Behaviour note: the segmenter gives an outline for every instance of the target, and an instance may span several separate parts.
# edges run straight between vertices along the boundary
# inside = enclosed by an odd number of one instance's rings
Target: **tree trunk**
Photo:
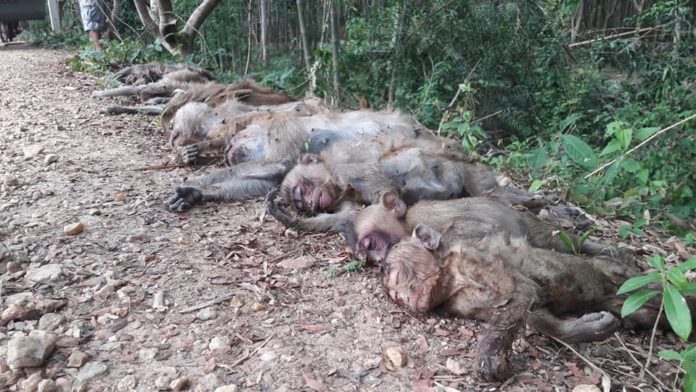
[[[575,42],[580,31],[581,25],[583,18],[584,11],[585,5],[585,0],[580,0],[577,11],[575,19],[573,25],[571,33],[570,42],[571,44]]]
[[[266,0],[259,0],[260,4],[260,33],[261,37],[260,41],[261,51],[261,60],[264,67],[267,65],[267,28],[268,16]]]
[[[336,0],[330,0],[330,25],[331,31],[332,53],[333,79],[333,85],[335,97],[334,102],[334,107],[339,107],[340,103],[340,94],[339,73],[339,49],[338,26],[338,18],[336,9],[338,5]]]
[[[392,41],[393,45],[393,54],[390,66],[390,81],[388,91],[387,110],[393,110],[394,100],[394,92],[396,81],[396,76],[398,68],[398,64],[400,64],[403,50],[402,43],[404,34],[410,14],[410,9],[411,7],[408,0],[404,0],[397,19],[395,29],[394,36]]]
[[[302,46],[305,65],[306,71],[309,73],[311,69],[311,60],[310,53],[308,45],[308,40],[305,23],[304,19],[303,0],[296,0],[297,3],[298,21],[300,32],[300,38]]]

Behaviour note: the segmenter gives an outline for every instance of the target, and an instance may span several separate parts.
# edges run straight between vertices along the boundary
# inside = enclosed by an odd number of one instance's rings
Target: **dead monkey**
[[[290,119],[274,120],[269,124],[254,123],[232,137],[227,143],[226,162],[233,167],[209,175],[190,180],[183,184],[169,200],[168,208],[173,211],[184,211],[199,203],[207,201],[244,200],[265,195],[278,184],[303,152],[318,153],[334,143],[347,140],[366,149],[378,149],[393,145],[397,141],[415,137],[417,126],[412,119],[399,113],[359,112],[333,113]]]
[[[115,73],[113,78],[124,84],[133,86],[146,84],[159,81],[167,74],[177,71],[184,70],[192,71],[198,73],[200,77],[210,81],[216,80],[215,76],[206,70],[200,68],[194,67],[179,63],[173,64],[149,63],[147,64],[139,64],[126,67]]]
[[[393,246],[384,263],[383,281],[388,295],[397,303],[408,307],[417,312],[427,312],[438,307],[453,315],[478,319],[488,324],[479,342],[477,364],[479,373],[485,380],[504,380],[510,376],[509,356],[514,339],[525,322],[542,333],[570,342],[601,340],[611,335],[619,325],[619,321],[613,314],[620,312],[621,302],[616,300],[616,290],[625,280],[640,273],[634,265],[615,260],[558,253],[550,250],[531,247],[523,238],[501,233],[482,234],[474,224],[466,220],[457,220],[442,232],[424,224],[416,225],[412,235]],[[641,313],[629,316],[636,325],[650,328],[657,315],[657,308],[647,309]],[[582,314],[580,318],[559,318],[570,314]]]
[[[464,153],[454,141],[424,133],[419,137],[410,139],[392,147],[384,154],[376,154],[371,151],[340,143],[336,144],[318,156],[304,155],[284,179],[280,191],[281,198],[297,210],[312,213],[341,211],[334,217],[323,215],[311,218],[299,219],[270,201],[268,207],[269,213],[286,225],[310,231],[336,230],[346,221],[351,219],[350,206],[341,207],[343,203],[377,204],[381,194],[396,190],[407,206],[422,200],[443,200],[468,196],[495,196],[510,204],[522,204],[532,208],[546,203],[535,195],[512,187],[499,185],[493,172],[484,165],[470,163],[464,160]]]
[[[395,192],[389,192],[382,195],[379,202],[354,213],[352,217],[345,213],[341,227],[350,245],[358,255],[373,263],[381,263],[390,248],[404,238],[420,223],[427,224],[437,230],[446,230],[453,222],[466,221],[471,225],[471,230],[481,237],[502,231],[514,237],[526,238],[530,246],[539,248],[552,249],[560,252],[573,253],[558,235],[560,229],[541,220],[528,211],[520,211],[493,197],[475,197],[438,201],[421,201],[408,208]],[[578,251],[585,254],[594,255],[611,252],[611,248],[587,239],[579,247]],[[575,244],[579,243],[577,237],[570,233],[565,233]]]

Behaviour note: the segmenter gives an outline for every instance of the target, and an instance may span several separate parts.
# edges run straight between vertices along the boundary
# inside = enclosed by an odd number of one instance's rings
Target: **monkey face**
[[[363,236],[358,239],[357,250],[359,256],[366,259],[370,263],[379,265],[383,262],[390,247],[399,241],[400,237],[383,231],[372,231]]]
[[[407,307],[416,312],[427,312],[441,304],[444,300],[442,295],[444,288],[440,286],[438,281],[441,275],[441,267],[434,253],[415,238],[411,238],[403,240],[394,246],[387,256],[383,265],[383,282],[389,296],[398,304]]]
[[[357,243],[355,245],[358,255],[365,258],[368,262],[378,264],[383,262],[390,247],[407,235],[403,222],[399,219],[405,214],[405,206],[394,192],[389,192],[382,196],[379,204],[371,205],[365,208],[359,213],[354,222],[354,226]]]
[[[303,156],[299,164],[292,169],[286,176],[281,186],[281,197],[299,211],[313,214],[315,213],[328,211],[335,207],[338,201],[338,188],[333,181],[330,173],[322,161],[319,160],[316,156],[308,157]],[[308,156],[314,154],[304,154]]]

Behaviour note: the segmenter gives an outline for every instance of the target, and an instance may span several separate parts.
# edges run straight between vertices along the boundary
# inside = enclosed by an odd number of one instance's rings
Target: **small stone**
[[[52,380],[48,379],[45,379],[40,381],[38,385],[37,392],[57,392],[57,387],[56,383]]]
[[[19,383],[20,391],[23,392],[32,392],[36,391],[41,380],[41,376],[40,371],[31,375],[21,382]]]
[[[311,267],[315,262],[315,258],[306,254],[305,256],[301,256],[296,258],[287,259],[277,264],[281,267],[288,269],[305,269]]]
[[[72,390],[72,384],[67,378],[61,377],[56,379],[56,384],[58,388],[61,392],[68,392]]]
[[[58,155],[54,154],[48,154],[44,159],[44,164],[47,166],[52,164],[53,163],[57,162],[59,158]]]
[[[127,198],[125,194],[121,192],[116,192],[114,195],[114,200],[120,202],[125,203],[127,200]]]
[[[601,389],[599,388],[595,385],[584,384],[580,384],[580,385],[575,386],[572,391],[573,392],[601,392]]]
[[[136,378],[132,375],[128,375],[124,377],[118,382],[116,387],[117,391],[122,392],[129,392],[134,391],[137,384],[137,382]]]
[[[4,178],[3,184],[7,187],[15,187],[19,185],[20,184],[18,178],[13,176],[8,176]]]
[[[25,279],[28,281],[35,283],[51,283],[57,281],[61,277],[63,273],[61,265],[57,264],[47,264],[37,268],[31,269],[26,272]]]
[[[108,369],[107,365],[101,362],[89,362],[82,367],[75,378],[79,382],[84,382],[92,379],[106,373]]]
[[[33,157],[39,154],[43,151],[43,146],[39,144],[35,144],[33,145],[27,146],[22,149],[23,151],[24,157],[28,159]]]
[[[227,352],[230,348],[230,340],[227,336],[223,337],[217,336],[212,338],[208,346],[211,351],[218,352]]]
[[[406,358],[400,348],[392,346],[385,349],[384,354],[395,367],[400,367],[404,366],[406,362]]]
[[[230,385],[222,386],[215,389],[215,392],[238,392],[238,388],[236,385],[232,384]]]
[[[273,351],[265,351],[260,357],[261,360],[265,362],[269,362],[275,360],[278,356],[278,354]]]
[[[74,236],[79,234],[84,230],[85,226],[83,223],[79,222],[77,223],[71,224],[64,226],[64,231],[67,235]]]
[[[127,237],[126,241],[130,243],[147,243],[151,241],[152,239],[149,235],[142,233],[141,234],[131,235]]]
[[[190,384],[190,380],[187,376],[183,376],[173,380],[170,384],[170,388],[174,391],[181,391],[189,388]]]
[[[57,335],[44,331],[36,330],[31,332],[30,336],[21,336],[15,337],[8,342],[7,355],[8,365],[13,369],[41,366],[45,360],[54,350],[57,339]]]
[[[79,368],[85,364],[89,360],[89,356],[79,350],[74,350],[68,358],[66,366],[70,368]]]
[[[153,360],[156,356],[158,352],[158,350],[155,346],[151,348],[144,348],[139,350],[137,355],[140,360],[144,362],[149,362]]]
[[[7,263],[6,268],[8,273],[13,274],[22,270],[22,266],[21,264],[17,262],[12,261]]]
[[[221,383],[217,376],[213,372],[204,376],[199,379],[196,386],[194,390],[196,392],[207,392],[214,391]]]
[[[203,321],[207,321],[212,320],[217,318],[217,314],[213,309],[209,308],[205,308],[198,311],[196,316],[198,320]]]
[[[262,304],[258,302],[256,302],[252,305],[252,309],[255,311],[261,311],[266,309],[266,307]]]
[[[154,294],[153,299],[153,303],[152,307],[156,310],[161,312],[162,311],[166,311],[167,307],[165,306],[164,297],[164,293],[163,291],[159,291]]]
[[[451,358],[448,358],[446,362],[446,368],[451,372],[456,375],[462,375],[465,371],[462,369],[460,363],[455,360]]]
[[[230,305],[234,308],[241,308],[244,304],[240,297],[236,295],[230,300]]]
[[[52,332],[59,328],[61,324],[65,322],[65,317],[59,314],[55,313],[46,313],[40,318],[38,326],[40,330],[48,331]]]
[[[155,380],[155,387],[159,390],[168,390],[170,387],[170,383],[172,382],[172,378],[168,376],[164,375],[159,377]]]

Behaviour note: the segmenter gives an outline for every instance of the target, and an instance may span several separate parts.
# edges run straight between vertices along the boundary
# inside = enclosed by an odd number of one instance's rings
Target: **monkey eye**
[[[292,195],[293,203],[297,209],[301,211],[304,210],[303,191],[301,186],[299,185],[298,185],[293,188]]]

